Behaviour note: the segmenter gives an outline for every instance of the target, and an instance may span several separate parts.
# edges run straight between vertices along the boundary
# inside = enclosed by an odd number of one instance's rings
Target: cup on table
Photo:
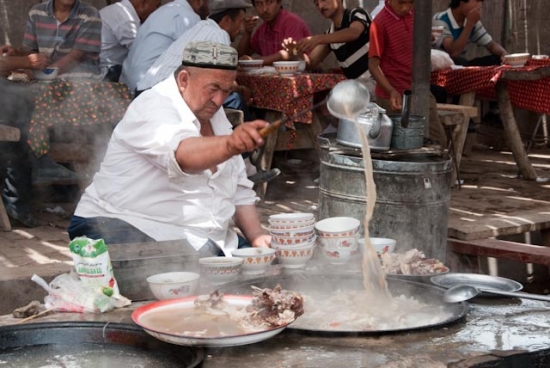
[[[444,26],[432,26],[432,36],[434,39],[435,42],[442,34],[444,29]]]

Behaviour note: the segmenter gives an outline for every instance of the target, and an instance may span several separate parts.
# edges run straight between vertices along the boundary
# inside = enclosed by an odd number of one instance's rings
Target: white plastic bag
[[[36,275],[32,276],[31,280],[37,283],[45,289],[48,293],[44,300],[47,309],[62,312],[72,312],[83,313],[87,312],[96,313],[102,313],[112,310],[118,306],[117,300],[91,288],[79,279],[77,275],[72,275],[67,273],[59,275],[48,285],[45,280]]]
[[[431,71],[451,69],[453,65],[455,65],[449,54],[441,50],[431,49]]]

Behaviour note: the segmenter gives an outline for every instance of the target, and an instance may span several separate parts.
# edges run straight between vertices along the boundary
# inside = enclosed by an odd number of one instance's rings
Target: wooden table
[[[239,73],[237,77],[237,82],[251,89],[254,99],[253,106],[266,111],[265,120],[272,122],[285,117],[289,117],[305,110],[324,98],[331,89],[339,82],[346,79],[343,74],[325,73],[305,73],[289,77],[283,77],[273,74],[265,74],[259,75],[255,74]],[[304,114],[287,123],[285,131],[279,130],[268,136],[266,140],[264,154],[262,158],[262,168],[267,170],[271,168],[274,151],[314,148],[318,150],[316,137],[321,131],[321,126],[319,120],[319,109]],[[265,182],[258,192],[262,198],[265,194],[267,186]],[[302,129],[297,129],[295,124],[302,124]]]
[[[499,105],[501,117],[509,144],[521,174],[525,179],[535,180],[538,176],[530,163],[519,133],[518,127],[513,112],[514,107],[528,110],[543,114],[550,114],[550,61],[544,60],[531,60],[522,68],[513,68],[509,66],[471,67],[432,72],[431,83],[445,88],[450,95],[461,95],[460,104],[472,106],[474,101],[474,97],[497,98]]]

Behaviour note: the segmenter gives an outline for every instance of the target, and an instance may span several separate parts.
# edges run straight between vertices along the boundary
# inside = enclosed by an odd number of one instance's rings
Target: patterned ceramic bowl
[[[338,238],[345,237],[350,237],[354,236],[358,233],[360,225],[360,221],[354,218],[348,217],[330,217],[332,218],[327,218],[320,221],[315,224],[315,228],[319,237],[334,237]]]
[[[505,55],[503,61],[504,63],[513,67],[520,67],[524,66],[527,61],[530,57],[530,53],[517,53],[515,54],[511,54]]]
[[[311,237],[315,233],[313,224],[309,226],[305,227],[299,227],[291,229],[276,229],[270,228],[269,230],[270,234],[274,236],[289,237]]]
[[[300,62],[298,61],[279,61],[277,62],[273,62],[273,65],[278,73],[282,76],[289,76],[295,74],[298,70],[300,66]]]
[[[379,257],[383,254],[388,253],[393,253],[395,249],[396,245],[396,240],[388,238],[377,238],[371,237],[370,240],[373,247]],[[365,239],[361,237],[358,241],[359,247],[362,253],[364,251],[365,243]]]
[[[315,242],[310,243],[310,244],[290,249],[280,248],[276,249],[276,254],[278,261],[282,266],[284,268],[289,268],[293,269],[298,268],[303,268],[312,257],[315,247]]]
[[[315,240],[316,236],[314,232],[313,232],[309,235],[305,236],[288,237],[272,235],[271,234],[272,242],[273,243],[277,245],[303,245],[307,243],[309,243]]]
[[[188,272],[169,272],[160,274],[153,275],[147,278],[147,281],[154,296],[159,300],[164,300],[185,297],[195,295],[197,288],[200,276],[198,273]]]
[[[49,67],[42,70],[33,70],[32,72],[35,79],[40,80],[53,80],[57,77],[59,69],[56,67]]]
[[[254,275],[261,274],[265,273],[271,264],[274,259],[276,258],[275,254],[276,250],[271,248],[243,248],[232,251],[232,255],[235,257],[241,258],[243,259],[242,270],[242,274],[247,275]]]
[[[323,251],[324,256],[333,264],[342,264],[347,262],[359,253],[358,240],[358,236],[357,234],[353,236],[335,237],[318,237],[318,243]]]
[[[259,69],[262,68],[263,64],[263,60],[259,59],[260,60],[238,60],[238,64],[241,69],[246,72]]]
[[[232,281],[237,278],[241,270],[243,262],[243,258],[229,257],[205,257],[199,259],[199,263],[201,274],[205,276],[212,284],[220,284]]]
[[[310,226],[315,222],[315,218],[313,213],[308,213],[297,212],[293,213],[282,213],[274,215],[269,216],[268,223],[269,221],[270,226]]]

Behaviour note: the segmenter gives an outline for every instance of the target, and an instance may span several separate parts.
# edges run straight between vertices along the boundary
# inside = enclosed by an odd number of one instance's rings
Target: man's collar
[[[402,16],[400,16],[396,13],[395,12],[388,3],[389,2],[386,2],[383,10],[385,10],[396,19],[400,19],[410,15],[412,15],[412,11],[409,11],[406,15]]]
[[[461,28],[461,27],[456,20],[454,16],[451,8],[448,8],[447,10],[447,14],[449,18],[452,28],[455,29]]]
[[[77,18],[76,17],[78,13],[81,2],[80,0],[76,0],[73,6],[67,19]],[[49,0],[47,4],[47,11],[50,16],[55,17],[54,8],[54,0]]]

